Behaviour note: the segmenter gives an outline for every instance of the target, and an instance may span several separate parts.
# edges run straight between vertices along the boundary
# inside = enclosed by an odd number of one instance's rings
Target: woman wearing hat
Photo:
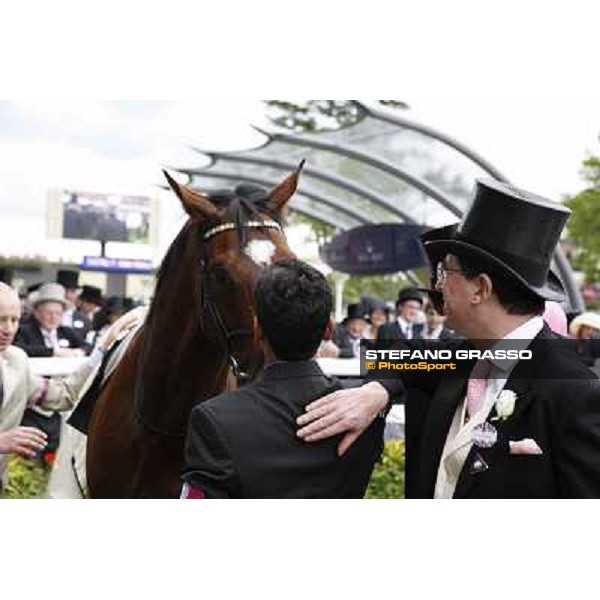
[[[342,453],[395,397],[407,392],[407,456],[411,454],[410,495],[429,498],[519,498],[600,497],[600,381],[542,320],[546,300],[563,300],[562,282],[550,271],[550,262],[569,213],[568,209],[538,196],[495,181],[478,181],[474,196],[461,224],[424,234],[421,239],[432,266],[432,276],[448,325],[467,339],[453,342],[398,341],[397,346],[408,350],[432,348],[481,352],[503,345],[530,352],[530,360],[459,360],[451,377],[444,371],[394,371],[387,380],[380,372],[361,388],[342,390],[313,402],[298,420],[300,437],[310,442],[346,432],[338,450]],[[418,392],[418,419],[408,419],[414,407],[411,391]]]
[[[592,312],[586,312],[574,318],[569,327],[569,333],[576,341],[576,349],[584,363],[590,367],[594,367],[596,359],[600,358],[600,315]]]

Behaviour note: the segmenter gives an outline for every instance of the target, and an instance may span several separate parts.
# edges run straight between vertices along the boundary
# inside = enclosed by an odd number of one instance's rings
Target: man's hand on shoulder
[[[389,395],[386,389],[380,384],[376,382],[371,382],[360,387],[336,391],[315,401],[306,407],[306,413],[297,419],[297,424],[303,427],[296,434],[307,442],[317,441],[337,435],[341,433],[345,433],[338,447],[338,455],[342,455],[361,434],[373,421],[381,411],[385,409],[389,400]]]

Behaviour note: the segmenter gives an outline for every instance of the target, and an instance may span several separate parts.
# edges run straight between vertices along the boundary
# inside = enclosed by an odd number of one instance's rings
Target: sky
[[[258,146],[264,139],[250,125],[265,125],[263,104],[257,100],[225,101],[221,99],[188,101],[53,101],[0,101],[0,253],[7,255],[27,255],[44,254],[51,258],[77,258],[82,253],[95,253],[96,242],[46,240],[45,210],[48,190],[56,187],[108,193],[146,195],[159,198],[161,208],[160,243],[157,249],[142,247],[126,250],[128,256],[158,259],[185,218],[174,196],[158,187],[162,182],[161,168],[172,166],[202,166],[204,158],[191,147],[235,150]],[[526,96],[516,97],[507,87],[506,94],[473,94],[473,89],[460,89],[441,97],[424,87],[413,92],[409,90],[400,98],[410,105],[404,116],[431,126],[454,137],[482,155],[511,180],[522,187],[557,200],[567,193],[577,192],[583,185],[579,172],[582,159],[590,152],[599,152],[600,112],[591,96],[540,98],[530,91]]]

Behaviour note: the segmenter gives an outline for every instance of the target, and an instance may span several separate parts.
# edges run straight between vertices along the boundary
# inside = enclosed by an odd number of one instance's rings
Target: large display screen
[[[69,239],[90,239],[102,241],[148,244],[150,240],[150,224],[152,208],[151,198],[140,196],[129,196],[92,193],[73,190],[62,190],[60,194],[60,200],[62,208],[62,237]]]

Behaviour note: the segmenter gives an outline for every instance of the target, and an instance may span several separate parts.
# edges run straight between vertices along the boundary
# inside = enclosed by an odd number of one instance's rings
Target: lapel
[[[539,334],[534,338],[529,347],[532,351],[532,359],[527,361],[520,361],[513,369],[503,389],[514,391],[517,397],[513,414],[505,421],[495,421],[494,425],[498,432],[498,441],[494,447],[487,449],[472,447],[463,466],[454,494],[455,498],[464,497],[486,479],[485,473],[488,476],[493,474],[494,464],[503,452],[507,452],[508,437],[506,431],[511,421],[517,420],[527,409],[533,400],[534,396],[532,388],[535,375],[543,371],[547,341],[555,338],[546,324]],[[478,459],[482,459],[488,467],[484,470],[475,469],[474,465]],[[493,407],[487,420],[496,415]]]
[[[38,321],[34,321],[31,326],[30,330],[34,338],[33,343],[37,345],[44,346],[45,348],[45,341],[41,331],[41,328],[37,322]]]
[[[395,339],[407,339],[399,322],[399,321],[395,320],[394,325],[396,331],[396,335],[397,336],[392,336],[392,340],[395,337],[397,338]]]

